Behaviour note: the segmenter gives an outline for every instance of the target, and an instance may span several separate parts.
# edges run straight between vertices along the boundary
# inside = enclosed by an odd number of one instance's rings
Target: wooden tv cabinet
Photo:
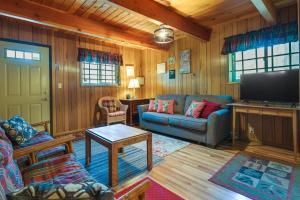
[[[267,105],[263,104],[255,103],[233,103],[228,105],[233,108],[232,131],[232,145],[236,144],[235,143],[236,137],[236,131],[237,127],[236,126],[237,114],[239,113],[256,114],[262,116],[275,116],[288,117],[292,119],[293,148],[294,154],[294,159],[296,163],[297,161],[299,149],[298,146],[299,146],[298,141],[298,131],[297,126],[299,121],[297,112],[300,111],[300,106],[292,107],[290,105],[272,104]],[[264,126],[263,122],[261,126]]]

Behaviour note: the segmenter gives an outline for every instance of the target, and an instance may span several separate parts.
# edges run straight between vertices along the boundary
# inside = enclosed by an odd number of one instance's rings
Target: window
[[[299,42],[292,42],[288,43],[275,45],[268,47],[264,47],[237,52],[229,54],[229,77],[231,82],[239,82],[242,74],[256,73],[286,70],[299,68]]]
[[[117,85],[118,83],[119,66],[115,64],[100,64],[84,62],[81,62],[81,81],[82,85],[87,86],[91,86],[112,85]]]
[[[25,60],[29,60],[40,61],[40,53],[36,52],[24,51],[19,50],[5,49],[5,52],[6,58],[21,59]]]

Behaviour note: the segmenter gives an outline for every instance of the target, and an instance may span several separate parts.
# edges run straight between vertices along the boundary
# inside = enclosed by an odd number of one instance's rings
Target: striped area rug
[[[131,145],[124,148],[124,153],[119,154],[118,162],[118,166],[119,184],[129,179],[146,171],[147,167],[146,160],[147,160],[146,151]],[[86,169],[97,181],[102,183],[108,185],[108,152],[107,148],[93,141],[92,142],[92,153],[90,166],[86,167]],[[78,161],[85,167],[85,140],[80,140],[75,142],[74,143],[74,150]],[[153,165],[156,165],[163,160],[163,158],[155,155],[153,155]]]

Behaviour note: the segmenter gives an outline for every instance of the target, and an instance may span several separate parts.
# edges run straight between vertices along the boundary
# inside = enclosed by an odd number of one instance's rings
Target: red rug
[[[145,199],[148,200],[185,200],[171,191],[156,182],[152,179],[148,177],[147,177],[143,179],[126,188],[115,194],[115,198],[118,198],[125,194],[125,193],[129,191],[139,184],[145,180],[149,180],[151,183],[151,184],[150,188],[146,191],[145,195]]]

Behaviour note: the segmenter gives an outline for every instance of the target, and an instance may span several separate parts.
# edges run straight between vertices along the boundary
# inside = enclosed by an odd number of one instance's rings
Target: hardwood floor
[[[146,173],[127,182],[119,188],[114,188],[118,190],[125,187],[135,182],[145,176],[148,175],[164,186],[185,199],[194,200],[243,200],[248,198],[210,182],[207,180],[216,172],[239,151],[245,151],[254,154],[263,155],[271,159],[280,160],[284,162],[293,162],[293,156],[292,152],[272,147],[262,146],[252,143],[247,144],[247,143],[238,142],[234,148],[233,148],[229,142],[225,142],[216,149],[210,148],[196,144],[192,144],[166,157],[164,161],[152,169],[150,173]]]

